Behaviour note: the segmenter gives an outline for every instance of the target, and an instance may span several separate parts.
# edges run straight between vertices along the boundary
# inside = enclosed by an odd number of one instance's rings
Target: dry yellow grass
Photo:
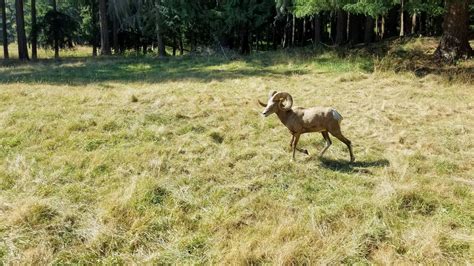
[[[163,61],[151,58],[67,60],[60,62],[0,67],[0,260],[8,264],[72,263],[76,264],[149,263],[220,263],[241,264],[260,263],[293,264],[299,263],[468,264],[473,262],[474,180],[474,91],[471,82],[451,81],[436,75],[418,77],[411,73],[367,72],[367,60],[359,58],[341,59],[331,54],[301,56],[268,53],[230,62],[215,58],[186,59]],[[297,161],[292,163],[288,145],[291,137],[275,116],[263,119],[255,98],[264,99],[272,89],[290,92],[298,106],[324,105],[336,107],[344,117],[343,133],[352,140],[357,161],[348,165],[346,147],[336,140],[321,161],[316,155],[324,146],[320,134],[303,135],[299,146],[309,149],[311,156],[297,155]]]

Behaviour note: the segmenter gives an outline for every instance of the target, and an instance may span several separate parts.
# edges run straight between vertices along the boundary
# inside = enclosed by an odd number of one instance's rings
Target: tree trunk
[[[385,33],[385,18],[383,15],[381,18],[380,34],[380,39],[381,41],[384,37]]]
[[[92,55],[93,57],[97,56],[97,48],[98,44],[97,31],[97,17],[96,6],[94,2],[94,1],[91,0],[90,3],[91,9],[91,13],[92,35],[91,43],[92,45]]]
[[[161,16],[160,12],[161,6],[160,0],[157,0],[156,5],[157,12],[156,17],[157,22],[156,23],[156,30],[158,46],[158,53],[159,57],[163,57],[166,56],[164,41],[162,37],[161,30],[161,24],[160,26],[161,20]]]
[[[351,44],[357,44],[363,42],[364,40],[362,33],[364,26],[364,18],[366,18],[362,15],[356,14],[351,14],[350,19],[350,23],[348,23],[349,27],[349,39]]]
[[[330,22],[331,27],[330,32],[330,38],[332,42],[332,44],[334,44],[337,36],[337,16],[335,16],[334,11],[330,16],[331,21]]]
[[[59,44],[58,39],[59,39],[57,30],[55,27],[54,32],[54,38],[53,42],[54,50],[54,58],[59,58]],[[57,7],[56,0],[52,0],[52,5],[54,12],[57,12]]]
[[[435,53],[436,57],[451,63],[460,58],[469,58],[472,54],[472,49],[469,43],[469,1],[453,0],[446,0],[447,5],[443,23],[443,34],[438,47]]]
[[[184,55],[183,37],[183,36],[180,30],[178,31],[179,37],[179,47],[181,57],[183,55]]]
[[[114,15],[112,19],[113,27],[112,31],[113,37],[113,46],[114,54],[119,54],[119,50],[118,35],[118,20]]]
[[[411,34],[415,34],[416,26],[417,16],[415,12],[412,16],[412,21],[411,30]]]
[[[0,6],[2,18],[2,31],[3,47],[4,59],[9,59],[8,40],[7,25],[6,10],[5,0],[0,0]]]
[[[365,30],[364,35],[364,43],[367,44],[371,43],[373,39],[374,27],[374,18],[370,16],[366,16]]]
[[[305,34],[306,36],[306,18],[304,18],[303,21],[303,27],[301,37],[301,45],[304,46],[305,44],[306,38]]]
[[[29,60],[28,56],[27,43],[25,30],[24,19],[24,12],[23,7],[24,5],[23,0],[16,0],[15,2],[16,14],[16,21],[18,45],[18,51],[19,59],[22,60]]]
[[[404,37],[405,33],[404,28],[404,0],[401,0],[400,15],[400,31],[399,35],[400,37]]]
[[[345,13],[342,9],[338,9],[337,12],[337,21],[336,30],[337,28],[336,37],[336,45],[341,45],[346,41],[347,29],[347,18],[346,11]]]
[[[100,25],[101,45],[101,55],[111,55],[111,51],[109,39],[108,21],[107,16],[107,0],[99,0],[99,7]]]
[[[314,44],[318,44],[321,43],[321,23],[320,14],[316,14],[314,17]]]
[[[282,43],[282,48],[286,48],[287,46],[288,40],[288,36],[287,38],[288,34],[287,35],[288,30],[289,16],[288,14],[286,17],[286,22],[284,27]]]
[[[272,26],[272,46],[273,50],[276,50],[278,45],[277,46],[277,41],[276,24],[277,22],[275,21]]]
[[[296,24],[295,26],[296,22],[296,18],[295,15],[292,15],[292,31],[291,46],[294,46],[295,42],[295,38]]]
[[[35,60],[37,59],[37,27],[36,8],[36,0],[31,0],[31,35],[32,59]]]
[[[177,47],[177,43],[176,38],[177,37],[173,36],[173,45],[172,50],[173,48],[172,53],[173,54],[171,55],[176,56]]]
[[[248,29],[247,27],[243,27],[241,30],[240,48],[240,53],[243,54],[248,54],[250,53],[249,38],[249,34]]]
[[[255,43],[256,43],[255,47],[255,51],[257,51],[258,52],[260,47],[259,46],[259,39],[260,37],[258,33],[257,32],[256,39]]]

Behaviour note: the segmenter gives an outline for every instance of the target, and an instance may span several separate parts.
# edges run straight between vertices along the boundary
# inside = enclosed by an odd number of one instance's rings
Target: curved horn
[[[277,92],[278,91],[270,91],[268,97],[268,98],[272,98]]]
[[[267,104],[262,103],[260,100],[257,100],[259,104],[263,107],[267,107]]]
[[[289,93],[283,92],[279,92],[273,96],[273,101],[275,102],[279,101],[279,105],[278,105],[281,110],[286,111],[290,110],[293,104],[293,100],[291,95]],[[283,105],[283,101],[285,101],[290,102],[285,106]]]

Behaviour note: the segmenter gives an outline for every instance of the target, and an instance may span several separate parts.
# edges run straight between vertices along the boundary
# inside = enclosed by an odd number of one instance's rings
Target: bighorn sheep
[[[319,155],[322,156],[330,146],[332,143],[330,138],[328,132],[347,145],[350,155],[350,160],[352,163],[355,159],[352,149],[351,142],[341,134],[340,124],[343,118],[334,108],[317,107],[307,108],[296,107],[292,108],[293,102],[292,96],[285,92],[270,91],[268,102],[267,105],[258,100],[258,103],[265,108],[262,114],[266,117],[273,113],[275,113],[283,124],[287,127],[292,135],[290,145],[293,150],[293,160],[295,160],[295,151],[297,150],[303,153],[308,154],[307,150],[296,148],[301,134],[313,132],[321,132],[323,137],[326,141],[326,145]]]

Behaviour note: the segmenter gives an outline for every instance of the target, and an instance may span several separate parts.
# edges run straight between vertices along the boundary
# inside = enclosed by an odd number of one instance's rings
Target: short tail
[[[340,124],[343,119],[342,115],[337,112],[337,110],[333,109],[332,108],[332,112],[331,110],[334,119],[337,120],[339,124]]]

